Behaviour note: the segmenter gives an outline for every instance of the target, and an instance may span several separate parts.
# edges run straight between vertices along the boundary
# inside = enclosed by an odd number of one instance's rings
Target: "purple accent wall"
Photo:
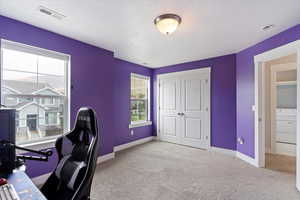
[[[236,148],[236,76],[236,56],[234,54],[218,57],[197,61],[170,66],[157,69],[154,70],[154,85],[156,85],[156,76],[159,74],[188,70],[206,67],[211,67],[211,146],[235,150]],[[157,103],[156,98],[157,90],[158,89],[154,88],[154,113],[156,113],[156,107]],[[157,120],[155,115],[154,118],[154,128],[156,129]]]
[[[89,106],[95,109],[99,118],[99,129],[101,136],[100,155],[111,153],[115,144],[122,144],[142,137],[151,135],[152,131],[152,127],[142,128],[137,128],[135,137],[128,137],[128,123],[127,130],[123,119],[128,117],[129,113],[124,113],[128,111],[129,104],[128,100],[124,100],[129,94],[127,75],[132,71],[139,72],[150,75],[152,71],[139,66],[118,60],[115,67],[115,59],[112,52],[90,45],[29,25],[6,17],[0,16],[0,39],[5,39],[59,52],[71,55],[71,83],[74,87],[71,91],[71,126],[72,128],[77,110],[82,106]],[[55,166],[57,161],[56,156],[53,156],[48,163],[44,163],[31,161],[27,163],[27,173],[32,177],[38,176],[52,171]],[[114,81],[118,82],[117,92],[123,92],[120,96],[116,95]],[[115,132],[120,139],[115,142]],[[123,112],[118,112],[119,108]],[[120,115],[115,118],[115,114]]]
[[[101,141],[101,149],[99,153],[102,155],[112,152],[114,144],[113,129],[113,96],[112,89],[114,74],[113,75],[114,62],[113,53],[109,51],[92,46],[45,30],[40,29],[30,25],[0,16],[0,38],[14,41],[71,55],[71,84],[75,87],[71,91],[71,118],[72,126],[78,109],[82,106],[89,106],[95,109],[100,119],[99,126],[102,140]],[[28,171],[31,176],[38,176],[51,170],[56,162],[56,159],[51,159],[49,163],[28,162]]]
[[[0,16],[0,39],[5,39],[64,53],[71,55],[71,83],[74,87],[71,92],[71,121],[73,125],[77,110],[82,106],[92,106],[98,114],[101,137],[101,144],[100,155],[111,153],[114,146],[126,143],[138,139],[150,136],[156,129],[156,109],[156,75],[161,74],[211,66],[212,70],[211,75],[211,146],[237,150],[254,158],[254,113],[250,110],[254,102],[254,69],[253,56],[296,40],[300,39],[300,24],[260,43],[235,54],[175,65],[152,70],[141,66],[114,58],[112,52],[90,45],[8,18]],[[135,133],[132,137],[128,127],[130,120],[129,103],[130,91],[130,72],[151,76],[152,80],[152,94],[151,118],[154,122],[153,126],[134,128]],[[56,155],[46,163],[41,163],[32,161],[27,163],[27,172],[32,178],[52,171],[57,161]],[[245,138],[245,145],[236,145],[236,136]]]
[[[139,139],[147,137],[152,136],[152,125],[148,126],[133,128],[134,134],[135,135],[131,135],[129,127],[130,121],[130,74],[133,73],[148,76],[152,79],[153,70],[142,66],[125,61],[119,59],[115,59],[115,68],[116,72],[115,77],[116,79],[115,83],[114,98],[115,120],[116,124],[115,125],[115,145],[119,145],[123,144]],[[150,107],[151,118],[152,120],[152,103]],[[153,88],[151,85],[151,90]]]
[[[243,145],[239,144],[237,146],[237,150],[242,153],[254,158],[255,147],[254,138],[254,113],[251,106],[255,104],[254,83],[254,56],[275,48],[286,44],[294,41],[300,39],[300,24],[297,25],[270,38],[261,42],[238,53],[236,57],[237,67],[236,71],[237,85],[237,137],[241,137],[244,138],[245,142]]]
[[[49,158],[48,162],[44,162],[30,161],[26,161],[26,172],[29,177],[36,177],[41,175],[46,174],[53,171],[54,170],[57,163],[57,154],[55,153],[54,152],[53,156],[49,157]],[[55,151],[54,148],[53,150]]]

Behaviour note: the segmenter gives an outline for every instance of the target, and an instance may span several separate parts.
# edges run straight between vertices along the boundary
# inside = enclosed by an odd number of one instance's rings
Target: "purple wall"
[[[227,55],[224,56],[197,61],[181,64],[160,68],[154,70],[154,85],[156,82],[156,75],[158,74],[167,73],[206,67],[211,67],[211,145],[217,147],[229,149],[234,150],[236,149],[236,76],[235,78],[236,70],[236,55]],[[157,106],[156,97],[157,92],[155,87],[154,89],[154,114],[156,111],[156,104]],[[156,123],[157,121],[156,116],[154,116],[154,127],[156,130]]]
[[[112,94],[114,60],[112,52],[85,44],[57,34],[34,27],[30,25],[0,16],[0,38],[14,41],[63,53],[71,55],[71,83],[74,87],[71,92],[71,122],[73,123],[77,110],[82,106],[90,106],[94,108],[100,118],[99,124],[101,135],[101,155],[109,153],[113,151],[114,142],[113,133],[113,92]],[[50,171],[56,163],[56,159],[52,159],[47,163],[28,162],[28,171],[31,176],[37,176]]]
[[[138,128],[134,137],[128,138],[128,123],[126,130],[124,121],[117,121],[126,118],[129,102],[123,99],[118,102],[113,98],[124,98],[124,95],[117,96],[114,92],[114,81],[116,77],[119,87],[124,89],[117,91],[129,95],[128,87],[128,81],[122,72],[130,73],[130,70],[147,74],[151,74],[151,70],[147,70],[136,65],[131,64],[118,60],[118,65],[124,65],[124,69],[122,66],[115,66],[115,60],[112,52],[96,47],[53,33],[15,20],[0,16],[0,39],[6,39],[67,54],[71,55],[71,84],[75,87],[71,91],[71,119],[72,125],[75,118],[77,110],[82,106],[89,106],[95,109],[99,118],[99,129],[101,136],[101,142],[100,155],[111,153],[115,144],[125,143],[141,137],[151,135],[152,131],[152,127],[147,127],[144,131],[143,128]],[[50,172],[54,168],[57,161],[54,155],[47,163],[33,162],[27,162],[28,174],[32,177],[38,176]],[[115,112],[119,115],[118,108],[124,112],[120,116],[115,118]],[[117,136],[122,138],[115,142],[115,125],[117,132]]]
[[[115,59],[115,68],[116,72],[115,76],[116,80],[115,83],[114,98],[115,120],[116,124],[115,125],[115,145],[119,145],[133,141],[139,139],[147,137],[152,136],[152,126],[147,126],[135,128],[131,129],[134,131],[134,135],[131,135],[129,127],[130,121],[130,74],[133,73],[148,76],[152,79],[153,70],[145,67],[118,59]],[[152,104],[150,107],[150,113],[152,113]],[[151,85],[151,90],[153,88]]]
[[[237,144],[237,150],[242,153],[250,156],[254,158],[254,150],[255,146],[254,139],[254,113],[252,110],[252,104],[253,106],[255,101],[254,92],[254,56],[277,47],[281,46],[294,41],[300,39],[300,25],[291,28],[268,39],[261,42],[238,53],[236,57],[237,59],[236,63],[237,63],[236,75],[237,81],[237,137],[241,137],[244,138],[245,142],[243,145]]]
[[[156,111],[156,88],[151,86],[153,95],[151,95],[153,106],[152,114],[154,125],[145,127],[135,128],[135,133],[132,137],[128,127],[130,120],[130,100],[130,73],[132,72],[153,77],[152,86],[155,86],[157,74],[167,73],[210,66],[212,70],[211,75],[211,116],[212,146],[230,149],[239,151],[250,156],[254,157],[254,113],[250,110],[254,102],[254,71],[253,56],[282,45],[300,39],[300,24],[254,46],[244,50],[235,55],[229,55],[165,67],[153,70],[131,63],[114,58],[112,52],[96,47],[20,22],[0,16],[0,38],[14,41],[71,55],[71,81],[74,88],[71,92],[71,122],[75,119],[76,111],[82,106],[90,106],[95,109],[100,119],[99,124],[101,136],[101,148],[99,153],[102,155],[113,152],[113,146],[123,144],[138,139],[151,136],[156,126],[156,115],[153,115]],[[27,162],[28,172],[32,178],[49,172],[54,168],[57,159],[55,155],[48,163]],[[236,145],[236,136],[244,137],[245,145]]]

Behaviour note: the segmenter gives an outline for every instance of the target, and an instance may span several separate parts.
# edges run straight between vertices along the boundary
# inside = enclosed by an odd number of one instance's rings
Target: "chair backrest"
[[[58,164],[54,172],[50,176],[43,186],[41,190],[48,200],[54,199],[57,200],[63,199],[68,200],[77,200],[88,199],[90,195],[91,186],[96,166],[98,153],[98,135],[97,120],[95,112],[90,108],[81,108],[78,112],[74,129],[71,131],[58,138],[55,145],[58,155]]]

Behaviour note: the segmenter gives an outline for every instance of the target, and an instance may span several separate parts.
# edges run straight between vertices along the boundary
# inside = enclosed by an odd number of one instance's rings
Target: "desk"
[[[20,198],[20,200],[47,200],[37,187],[34,184],[24,171],[19,170],[15,170],[13,173],[9,174],[0,174],[0,176],[7,179],[9,183],[13,185]]]

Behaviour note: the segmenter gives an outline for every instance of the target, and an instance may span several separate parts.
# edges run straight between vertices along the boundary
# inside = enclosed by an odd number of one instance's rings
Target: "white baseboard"
[[[151,136],[149,137],[148,137],[141,139],[135,141],[120,145],[114,147],[114,152],[116,152],[124,150],[135,146],[149,142],[155,139],[157,137]]]
[[[112,153],[106,154],[102,156],[99,156],[97,159],[97,164],[99,164],[115,158],[115,154],[113,151]]]
[[[233,156],[235,157],[236,155],[236,151],[228,149],[216,147],[211,147],[207,150],[210,151],[216,152],[228,155]]]
[[[256,167],[258,167],[258,163],[257,162],[254,158],[250,157],[249,156],[239,152],[236,152],[236,157],[252,165]]]

